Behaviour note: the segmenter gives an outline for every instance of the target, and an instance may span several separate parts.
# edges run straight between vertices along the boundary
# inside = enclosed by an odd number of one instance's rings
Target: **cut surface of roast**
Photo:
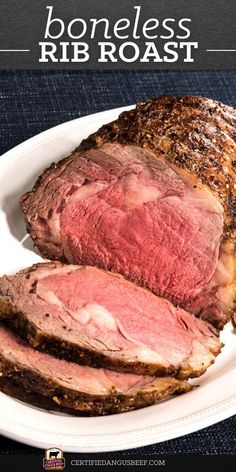
[[[236,113],[234,109],[214,101],[200,97],[161,97],[144,104],[140,104],[133,110],[122,113],[118,120],[104,126],[96,133],[90,136],[72,155],[47,169],[39,178],[32,191],[22,196],[20,203],[25,216],[28,229],[35,245],[46,258],[57,259],[71,263],[92,265],[122,274],[130,280],[150,289],[155,293],[222,328],[233,312],[235,294],[233,253],[235,248],[235,209],[236,195],[235,176],[236,148],[235,137]]]
[[[38,349],[81,364],[140,374],[159,375],[174,375],[180,378],[196,377],[202,374],[214,361],[221,348],[221,344],[214,327],[209,323],[197,318],[180,308],[176,308],[169,302],[138,286],[119,275],[88,266],[63,265],[59,261],[49,263],[37,264],[12,276],[5,276],[0,279],[0,318],[4,319],[34,346]]]
[[[185,381],[178,380],[170,377],[156,378],[145,376],[139,376],[131,374],[123,374],[103,369],[96,369],[57,359],[47,354],[35,350],[23,341],[4,326],[0,324],[0,389],[5,392],[23,401],[29,401],[37,406],[52,409],[53,402],[58,409],[67,409],[85,414],[98,415],[119,413],[150,405],[174,393],[183,393],[191,390],[191,386]],[[39,395],[37,399],[34,398]]]

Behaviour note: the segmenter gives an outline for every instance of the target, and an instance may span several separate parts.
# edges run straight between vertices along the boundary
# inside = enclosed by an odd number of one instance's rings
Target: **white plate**
[[[45,449],[56,445],[64,451],[79,452],[96,452],[122,450],[151,444],[178,437],[211,425],[236,413],[236,338],[232,328],[229,324],[222,335],[225,346],[222,353],[206,374],[195,382],[201,386],[186,394],[137,411],[104,417],[78,418],[42,411],[0,393],[0,433],[13,439]],[[25,225],[18,204],[18,198],[26,189],[30,189],[35,179],[48,164],[63,157],[72,151],[80,141],[105,123],[115,119],[123,109],[115,109],[71,121],[44,132],[11,150],[0,158],[0,273],[12,273],[41,259],[33,250],[30,239],[26,237]]]

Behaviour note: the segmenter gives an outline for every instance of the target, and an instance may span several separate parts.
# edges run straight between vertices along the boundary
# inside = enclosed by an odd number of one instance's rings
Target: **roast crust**
[[[99,147],[108,142],[116,142],[141,146],[153,150],[173,164],[191,173],[219,197],[225,209],[228,231],[236,230],[236,187],[235,183],[236,175],[236,109],[213,100],[198,96],[186,96],[182,97],[166,96],[151,99],[146,103],[138,103],[135,109],[123,112],[118,119],[102,127],[95,133],[90,135],[87,139],[83,140],[76,152],[93,147]]]
[[[159,379],[154,379],[140,388],[135,386],[125,394],[121,394],[117,392],[101,395],[91,395],[79,392],[75,390],[63,387],[63,388],[53,379],[46,379],[38,374],[36,371],[24,369],[8,361],[0,356],[0,391],[1,391],[20,400],[37,406],[46,409],[60,411],[75,415],[93,416],[120,413],[148,406],[153,404],[173,394],[180,394],[192,390],[192,386],[185,381],[167,377]]]
[[[187,171],[205,185],[218,196],[224,206],[228,231],[236,231],[236,187],[235,183],[236,175],[236,109],[213,100],[199,96],[185,96],[181,97],[169,96],[162,96],[152,99],[145,103],[138,103],[134,109],[121,113],[117,120],[103,126],[99,130],[83,140],[78,148],[70,155],[63,159],[58,163],[54,163],[41,174],[35,184],[32,191],[28,192],[21,197],[20,203],[24,212],[24,202],[29,194],[33,193],[40,185],[43,179],[54,170],[67,164],[75,158],[77,154],[84,150],[101,146],[106,143],[119,143],[144,147],[156,152],[171,163]]]

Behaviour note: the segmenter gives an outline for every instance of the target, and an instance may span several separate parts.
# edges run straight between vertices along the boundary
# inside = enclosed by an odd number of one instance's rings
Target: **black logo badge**
[[[43,460],[43,466],[45,470],[50,470],[48,471],[57,470],[63,470],[65,467],[65,459],[64,459],[62,450],[61,450],[57,448],[50,448],[45,451],[45,456]]]

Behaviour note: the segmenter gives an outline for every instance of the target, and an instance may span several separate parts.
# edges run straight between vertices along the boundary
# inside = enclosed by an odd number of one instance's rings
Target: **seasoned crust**
[[[108,142],[116,142],[136,145],[149,148],[163,155],[165,159],[191,173],[204,184],[217,194],[223,203],[228,217],[228,226],[232,229],[236,229],[236,189],[235,185],[236,171],[236,110],[217,101],[198,96],[186,96],[182,97],[166,96],[150,99],[147,103],[139,103],[134,110],[126,111],[121,114],[118,119],[102,127],[96,132],[83,141],[77,150],[99,147]]]
[[[23,402],[37,407],[42,409],[47,410],[81,416],[90,416],[89,414],[86,415],[86,413],[83,415],[83,413],[72,409],[66,408],[61,407],[51,399],[37,393],[38,394],[28,391],[24,390],[19,382],[14,378],[8,378],[2,376],[0,379],[0,391],[5,394],[14,398],[18,399]]]
[[[43,332],[39,332],[35,326],[27,320],[23,313],[18,313],[6,321],[8,325],[15,330],[15,332],[25,339],[35,348],[40,351],[45,352],[61,359],[65,359],[72,362],[75,362],[81,365],[99,368],[106,366],[106,368],[120,372],[131,372],[140,375],[167,376],[174,376],[178,372],[173,366],[169,368],[158,364],[150,364],[139,362],[134,362],[130,365],[127,360],[123,361],[114,357],[109,356],[100,352],[95,353],[92,349],[80,347],[69,342],[67,343],[58,337],[53,335],[49,335]],[[184,375],[184,379],[189,377],[189,372]],[[198,373],[197,376],[202,374]]]
[[[71,343],[66,343],[58,337],[37,331],[36,327],[28,321],[22,313],[18,313],[7,320],[7,324],[14,329],[16,333],[29,342],[34,348],[38,350],[62,359],[77,363],[81,365],[99,368],[106,366],[106,368],[119,372],[133,373],[138,375],[163,376],[169,376],[184,380],[185,379],[198,377],[204,374],[209,366],[207,367],[203,364],[201,368],[195,368],[187,361],[178,370],[171,365],[168,369],[162,365],[156,364],[149,364],[140,362],[129,364],[127,360],[123,361],[114,357],[107,356],[101,352],[96,352],[96,356],[92,350],[76,346]],[[212,349],[211,352],[213,355],[210,364],[215,363],[215,358],[220,352],[223,345],[221,342],[218,349]]]
[[[179,394],[187,392],[191,390],[192,386],[185,381],[169,378],[154,379],[141,387],[133,387],[127,394],[113,393],[109,393],[109,395],[90,395],[67,388],[63,388],[54,380],[45,379],[32,370],[21,369],[11,363],[0,357],[0,368],[1,372],[0,383],[0,390],[7,394],[26,402],[46,409],[63,411],[71,414],[94,415],[100,415],[120,413],[140,408],[151,405],[164,398],[174,394]]]
[[[149,148],[156,151],[173,164],[191,173],[219,197],[223,204],[227,215],[228,225],[231,230],[236,229],[236,188],[235,184],[236,172],[236,109],[213,100],[198,96],[186,96],[182,97],[168,96],[161,96],[152,99],[145,103],[138,103],[134,109],[121,113],[118,119],[101,127],[98,131],[92,134],[81,142],[80,146],[69,156],[63,159],[58,163],[54,163],[40,175],[32,190],[21,197],[20,203],[24,212],[24,202],[29,194],[35,191],[46,176],[58,168],[62,168],[75,158],[79,152],[95,147],[100,147],[106,143],[118,142],[124,144],[131,144]]]

